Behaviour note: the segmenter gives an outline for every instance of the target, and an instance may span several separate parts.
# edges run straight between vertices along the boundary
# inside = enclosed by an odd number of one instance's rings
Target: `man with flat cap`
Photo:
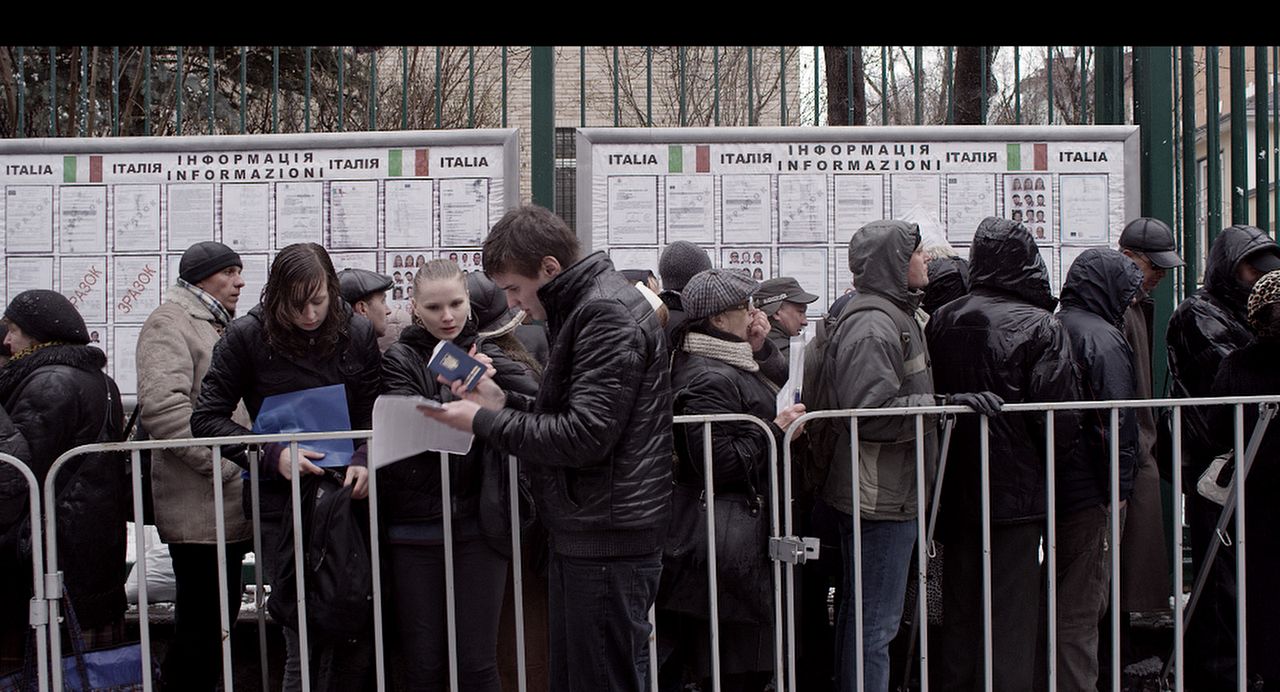
[[[794,277],[777,277],[762,282],[756,294],[756,305],[768,318],[771,328],[767,336],[777,347],[784,359],[789,359],[790,339],[801,334],[808,323],[806,314],[807,305],[817,300],[818,296],[805,291]]]
[[[1128,612],[1168,611],[1171,592],[1159,473],[1156,462],[1156,420],[1154,408],[1134,408],[1139,434],[1135,463],[1132,494],[1129,498],[1121,543],[1121,567],[1118,578],[1122,610],[1125,614],[1121,621],[1124,632],[1128,631]],[[1126,224],[1120,236],[1118,249],[1138,265],[1143,275],[1139,298],[1129,306],[1124,315],[1123,333],[1132,351],[1135,380],[1134,397],[1142,399],[1153,398],[1152,348],[1151,333],[1154,306],[1151,295],[1169,271],[1184,264],[1176,249],[1173,231],[1163,220],[1141,216]],[[1110,665],[1109,657],[1098,658],[1104,667]],[[1110,634],[1109,628],[1104,628],[1104,637]]]
[[[217,541],[214,518],[213,478],[221,478],[226,538],[227,614],[233,627],[240,610],[241,563],[246,552],[252,549],[252,528],[242,509],[242,482],[239,467],[225,458],[215,467],[211,449],[200,447],[157,449],[152,452],[152,491],[158,534],[169,546],[176,582],[174,636],[162,668],[166,689],[215,690],[221,674],[221,628],[219,615]],[[189,247],[180,260],[178,278],[165,294],[165,302],[149,315],[138,337],[136,353],[139,421],[152,439],[191,438],[190,415],[209,364],[213,347],[234,316],[244,281],[241,275],[242,260],[236,252],[220,242],[202,241]],[[233,417],[248,428],[250,418],[241,403]]]
[[[365,316],[372,325],[376,337],[380,339],[387,334],[388,320],[391,311],[386,302],[386,292],[392,288],[394,283],[391,277],[369,270],[358,268],[347,268],[338,273],[341,295],[352,307],[355,312]]]

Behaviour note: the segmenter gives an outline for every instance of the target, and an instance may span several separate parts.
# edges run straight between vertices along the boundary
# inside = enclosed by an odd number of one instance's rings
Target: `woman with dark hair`
[[[742,499],[763,517],[769,517],[770,444],[781,443],[786,428],[805,411],[801,403],[776,412],[777,385],[764,376],[754,355],[767,335],[767,327],[754,329],[752,324],[765,319],[750,301],[759,284],[732,271],[709,269],[694,275],[681,292],[687,319],[673,334],[671,380],[675,415],[745,413],[767,421],[774,440],[754,423],[718,423],[710,428],[715,497]],[[771,590],[770,575],[760,574],[756,583],[733,583],[725,575],[723,561],[718,582],[721,650],[720,671],[721,690],[760,692],[773,678],[773,623],[770,597],[754,598]],[[666,658],[659,680],[663,689],[680,689],[684,683],[705,681],[711,674],[707,613],[693,614],[688,605],[703,598],[686,596],[681,586],[706,579],[706,573],[681,578],[664,570],[657,606],[665,622],[660,624],[660,659]],[[675,484],[689,488],[695,495],[704,489],[703,425],[676,425],[674,430]],[[763,542],[742,548],[766,555],[769,547]]]
[[[397,605],[405,690],[446,690],[449,683],[445,577],[441,454],[428,452],[394,463],[379,472],[383,526],[386,536],[392,598]],[[467,454],[449,456],[459,684],[463,691],[498,692],[500,688],[496,654],[498,628],[510,552],[507,454],[476,438]],[[514,356],[479,332],[505,315],[505,308],[482,318],[472,308],[467,280],[456,262],[435,258],[425,263],[416,275],[411,296],[412,322],[385,354],[382,371],[384,394],[424,396],[441,402],[454,399],[449,385],[440,383],[427,365],[440,341],[450,341],[491,366],[495,381],[505,390],[537,394],[536,364],[530,356]],[[515,315],[501,324],[497,338],[508,336],[523,316]],[[506,347],[519,346],[513,339]]]
[[[332,385],[343,385],[352,430],[370,429],[373,404],[379,390],[381,358],[371,324],[342,299],[337,276],[326,250],[316,243],[287,245],[274,259],[258,305],[245,316],[233,321],[216,345],[191,418],[192,433],[198,437],[233,436],[251,433],[231,418],[238,402],[242,399],[251,417],[257,419],[265,397]],[[287,444],[266,444],[262,455],[260,503],[266,570],[277,591],[291,587],[293,550],[287,527],[291,524],[291,461]],[[309,646],[313,689],[352,692],[363,688],[371,661],[372,633],[346,641],[323,641],[312,635]],[[352,498],[361,499],[367,494],[366,444],[359,443],[348,467],[324,469],[316,465],[326,455],[299,445],[297,467],[305,483],[327,473],[341,473],[344,485],[353,486]],[[286,655],[284,689],[289,692],[301,688],[297,629],[285,625]],[[224,447],[222,453],[247,469],[244,448]],[[251,516],[251,493],[245,493],[246,516]],[[283,569],[290,577],[281,579]]]

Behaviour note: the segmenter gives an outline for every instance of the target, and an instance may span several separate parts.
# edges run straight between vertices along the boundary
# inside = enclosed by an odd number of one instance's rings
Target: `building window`
[[[555,207],[559,216],[576,232],[576,129],[572,127],[560,127],[555,130]]]

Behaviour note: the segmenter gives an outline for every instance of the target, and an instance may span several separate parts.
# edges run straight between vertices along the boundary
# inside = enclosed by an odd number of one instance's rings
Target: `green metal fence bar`
[[[1183,281],[1183,295],[1189,295],[1197,289],[1199,271],[1197,203],[1198,199],[1196,147],[1195,62],[1193,46],[1181,47],[1180,61],[1182,153],[1181,157],[1184,174],[1182,184],[1182,196],[1183,258],[1185,263]]]
[[[881,46],[881,125],[888,125],[888,46]]]
[[[149,137],[152,133],[151,121],[152,101],[152,95],[153,89],[151,76],[152,66],[152,61],[151,48],[148,46],[143,48],[144,72],[144,135]]]
[[[49,112],[49,137],[57,137],[57,99],[56,86],[57,82],[56,61],[56,47],[51,46],[48,50],[49,54],[49,71],[48,90],[49,92],[48,101],[50,105]]]
[[[112,51],[111,82],[112,86],[111,90],[112,98],[112,136],[119,136],[120,132],[120,121],[121,117],[120,104],[120,59],[118,46],[113,46]]]
[[[16,48],[17,60],[17,122],[16,137],[21,138],[25,137],[25,91],[24,48],[20,46]]]
[[[981,66],[980,64],[981,85],[980,98],[980,124],[986,124],[988,112],[988,47],[983,45],[980,49]]]
[[[1088,81],[1086,67],[1086,47],[1081,45],[1080,50],[1079,68],[1080,74],[1080,106],[1078,120],[1078,124],[1088,124],[1087,109],[1087,85]]]
[[[182,135],[183,105],[183,100],[184,93],[183,84],[185,80],[184,73],[184,67],[185,63],[184,54],[184,48],[180,46],[176,48],[176,77],[174,87],[175,111],[175,134]]]
[[[1248,191],[1247,103],[1245,69],[1245,52],[1243,47],[1234,46],[1229,48],[1229,89],[1231,104],[1230,164],[1231,168],[1230,190],[1231,206],[1231,218],[1233,224],[1249,224]]]
[[[468,46],[468,128],[475,128],[475,46]]]
[[[304,48],[304,131],[309,133],[311,129],[312,73],[312,47],[308,46]]]
[[[748,125],[752,126],[756,125],[756,108],[754,88],[754,58],[753,47],[747,46],[746,50],[747,62],[747,93]]]
[[[78,136],[84,137],[87,133],[88,109],[88,100],[89,50],[87,46],[82,46],[80,61],[80,95],[77,110]]]
[[[652,89],[653,83],[653,72],[652,74],[653,61],[652,46],[646,46],[645,50],[646,56],[646,127],[653,127],[652,103],[653,99]]]
[[[678,61],[679,91],[678,95],[679,103],[678,109],[679,124],[682,128],[687,125],[687,97],[686,72],[687,66],[685,48],[683,45],[678,48]]]
[[[508,125],[508,47],[504,45],[501,49],[501,125],[505,129]]]
[[[345,80],[346,56],[345,47],[335,47],[335,56],[338,72],[338,111],[337,130],[340,132],[345,130]]]
[[[438,129],[442,128],[442,48],[438,45],[435,49],[435,71],[434,94],[435,128]]]
[[[377,70],[376,51],[369,51],[369,88],[368,125],[368,129],[372,131],[377,129]]]
[[[718,46],[713,46],[713,121],[715,126],[720,126],[720,55]]]
[[[1219,83],[1219,50],[1217,46],[1207,46],[1205,50],[1206,116],[1206,172],[1207,202],[1206,217],[1207,243],[1211,245],[1221,228],[1222,210],[1222,199],[1220,149],[1220,118],[1218,104],[1221,93]]]
[[[1272,179],[1276,181],[1274,203],[1278,216],[1280,216],[1280,147],[1277,147],[1276,143],[1269,140],[1268,145],[1272,154],[1273,162],[1273,174]],[[1271,130],[1275,137],[1280,141],[1280,87],[1272,91],[1272,125]],[[1280,74],[1280,46],[1272,46],[1271,73],[1271,83],[1275,83]]]
[[[819,47],[815,45],[813,48],[813,122],[814,126],[820,125],[819,113],[820,91],[820,71],[819,64],[821,61],[819,55]],[[823,59],[826,59],[824,54]]]
[[[845,46],[846,66],[846,96],[845,100],[846,110],[846,123],[851,124],[854,122],[854,112],[852,95],[853,89],[854,72],[853,67],[854,58],[852,46]]]
[[[247,134],[247,48],[242,46],[240,50],[240,80],[239,84],[240,100],[240,134]]]
[[[1134,82],[1135,122],[1140,126],[1139,135],[1140,140],[1142,215],[1173,220],[1175,213],[1173,179],[1170,173],[1175,164],[1175,151],[1172,145],[1174,124],[1173,107],[1171,47],[1134,47]],[[1172,282],[1163,282],[1155,291],[1154,298],[1154,325],[1166,325],[1174,307]],[[1164,328],[1153,329],[1153,374],[1155,383],[1164,383],[1167,366]],[[1115,670],[1113,680],[1118,683],[1119,670]]]
[[[1021,88],[1020,65],[1020,47],[1014,46],[1014,88],[1015,124],[1022,124],[1021,111]]]
[[[408,46],[402,46],[401,49],[401,113],[400,130],[408,130],[408,96],[409,80],[408,57]],[[503,128],[505,125],[505,46],[503,46],[504,60],[503,64],[504,90],[503,94],[504,100],[504,117]],[[308,59],[308,69],[310,67]]]
[[[619,48],[616,46],[613,47],[612,74],[613,96],[613,126],[617,128],[620,124],[619,79]]]
[[[210,45],[208,57],[208,106],[209,110],[208,117],[208,134],[213,136],[215,127],[215,95],[216,91],[215,86],[215,48]]]
[[[586,49],[583,45],[579,50],[579,87],[580,120],[579,127],[586,127],[586,59],[585,55]]]
[[[1191,261],[1185,254],[1183,237],[1186,231],[1181,214],[1176,212],[1170,220],[1170,224],[1174,231],[1175,250],[1184,257],[1184,266],[1172,269],[1172,286],[1176,302],[1180,303],[1185,294],[1182,289],[1187,267],[1185,263]],[[1175,210],[1183,210],[1185,201],[1184,188],[1187,166],[1185,161],[1180,155],[1174,168]],[[1174,46],[1171,50],[1172,72],[1169,76],[1173,91],[1174,109],[1181,109],[1182,97],[1179,78],[1181,68],[1180,51]],[[1181,117],[1176,117],[1174,123],[1174,151],[1182,153],[1186,136]]]
[[[279,133],[279,73],[280,51],[279,46],[273,46],[272,53],[272,81],[271,102],[272,124],[272,133]]]
[[[945,68],[945,82],[944,87],[947,91],[946,114],[946,124],[954,124],[954,46],[948,46],[946,51]]]
[[[1270,202],[1270,132],[1268,119],[1269,93],[1269,85],[1267,78],[1268,55],[1266,47],[1255,47],[1255,66],[1254,77],[1255,99],[1255,149],[1254,154],[1256,170],[1256,226],[1269,232],[1271,225]]]
[[[780,113],[782,126],[787,126],[787,111],[786,88],[787,56],[786,46],[780,46]]]
[[[918,125],[922,124],[922,81],[923,77],[922,72],[922,66],[923,48],[920,46],[915,46],[914,51],[914,56],[915,62],[913,72],[914,100],[914,124]]]
[[[1047,97],[1048,119],[1047,124],[1052,125],[1054,120],[1054,69],[1053,46],[1047,46],[1047,65],[1046,69],[1047,75]]]
[[[555,81],[555,53],[552,47],[536,46],[531,48],[531,193],[532,202],[555,212],[555,110],[554,103]]]

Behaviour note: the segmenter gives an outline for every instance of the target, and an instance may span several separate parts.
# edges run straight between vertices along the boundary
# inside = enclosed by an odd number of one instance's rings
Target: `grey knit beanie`
[[[659,273],[663,290],[682,291],[692,276],[701,271],[711,269],[712,264],[705,251],[697,245],[687,241],[679,240],[670,244],[662,253],[659,263]]]

